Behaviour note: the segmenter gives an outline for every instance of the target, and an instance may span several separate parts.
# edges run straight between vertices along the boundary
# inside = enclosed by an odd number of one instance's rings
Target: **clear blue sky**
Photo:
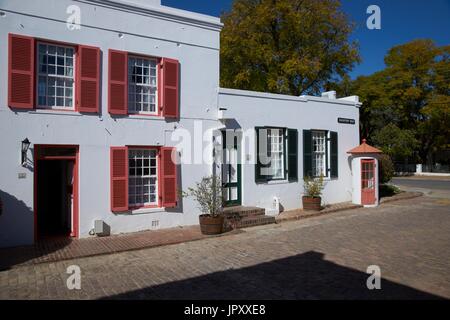
[[[384,68],[384,57],[389,48],[395,45],[405,43],[417,38],[431,38],[439,45],[450,45],[450,0],[341,0],[343,9],[357,25],[356,29],[350,38],[359,41],[362,63],[356,67],[351,74],[352,78],[361,75],[368,75]],[[230,10],[233,0],[162,0],[163,5],[206,14],[220,17],[221,12]],[[366,20],[369,16],[366,12],[367,7],[372,4],[380,6],[381,12],[381,30],[369,30],[366,26]]]

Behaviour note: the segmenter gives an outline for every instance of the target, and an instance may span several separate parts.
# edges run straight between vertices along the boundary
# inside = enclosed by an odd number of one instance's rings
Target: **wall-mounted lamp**
[[[21,147],[22,155],[21,159],[22,163],[22,166],[26,166],[27,160],[27,152],[29,148],[30,144],[30,140],[29,142],[28,138],[25,138],[21,143]]]

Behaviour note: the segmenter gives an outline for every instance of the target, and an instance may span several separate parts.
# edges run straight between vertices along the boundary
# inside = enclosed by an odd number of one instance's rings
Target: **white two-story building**
[[[330,92],[319,97],[307,96],[298,97],[219,88],[219,54],[221,22],[218,18],[162,6],[158,0],[46,0],[30,1],[2,0],[0,4],[0,111],[0,246],[26,245],[46,237],[57,236],[88,237],[96,220],[105,221],[113,234],[197,224],[200,211],[192,198],[180,198],[177,194],[214,172],[222,172],[226,206],[255,206],[271,209],[275,198],[285,210],[301,207],[302,181],[304,175],[325,175],[326,184],[323,196],[324,203],[348,201],[352,198],[351,170],[347,151],[359,143],[359,103],[357,97],[337,98]],[[220,162],[213,163],[213,146],[225,150]],[[269,161],[260,161],[261,153]]]

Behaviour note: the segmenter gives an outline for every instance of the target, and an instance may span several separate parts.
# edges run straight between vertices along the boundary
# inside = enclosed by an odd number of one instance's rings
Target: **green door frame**
[[[237,151],[237,182],[231,182],[225,183],[223,177],[223,166],[229,166],[227,171],[229,176],[231,173],[231,163],[225,163],[225,157],[227,144],[226,141],[226,130],[222,130],[222,136],[223,154],[221,174],[222,176],[222,186],[223,192],[228,192],[228,199],[230,199],[231,193],[231,187],[237,187],[237,199],[233,200],[224,201],[223,206],[225,207],[236,206],[241,205],[241,177],[240,148],[240,142],[238,136],[234,135],[234,142],[233,146]]]

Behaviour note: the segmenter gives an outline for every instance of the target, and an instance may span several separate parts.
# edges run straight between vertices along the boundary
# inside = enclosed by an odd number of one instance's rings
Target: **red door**
[[[371,159],[361,160],[361,201],[363,205],[370,205],[375,204],[375,182],[376,184],[375,175],[375,160]]]

